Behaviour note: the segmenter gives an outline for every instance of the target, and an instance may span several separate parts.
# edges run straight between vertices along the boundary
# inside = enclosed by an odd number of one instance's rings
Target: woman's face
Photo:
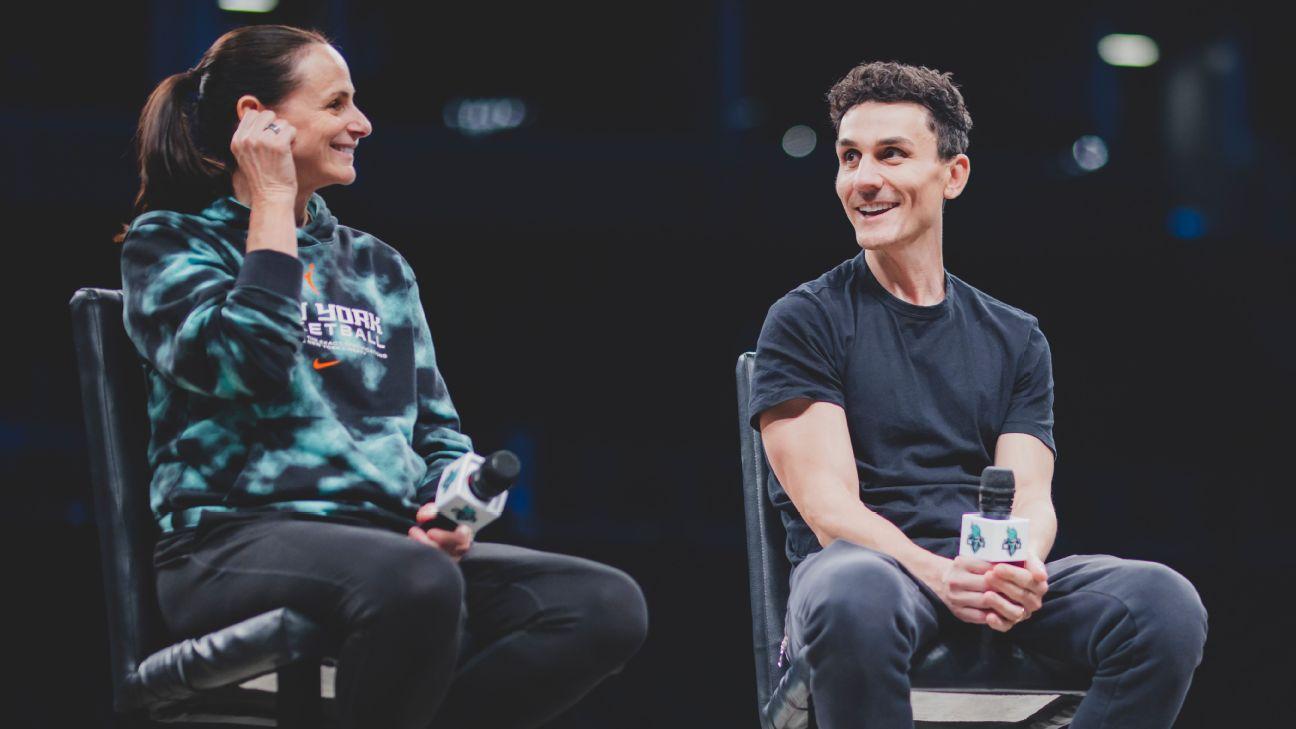
[[[354,103],[355,92],[346,62],[333,47],[322,44],[314,44],[302,52],[296,67],[299,86],[272,110],[296,128],[292,149],[299,192],[311,192],[332,184],[349,184],[355,180],[354,156],[359,140],[372,132],[372,124]]]

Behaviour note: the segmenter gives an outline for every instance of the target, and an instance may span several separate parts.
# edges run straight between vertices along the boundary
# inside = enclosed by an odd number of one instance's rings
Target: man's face
[[[958,197],[966,183],[969,164],[965,154],[943,162],[938,156],[935,132],[929,128],[929,111],[922,105],[909,102],[885,103],[869,101],[854,106],[841,119],[836,147],[839,164],[835,189],[855,232],[858,245],[865,250],[881,250],[899,248],[923,240],[939,240],[943,200]]]

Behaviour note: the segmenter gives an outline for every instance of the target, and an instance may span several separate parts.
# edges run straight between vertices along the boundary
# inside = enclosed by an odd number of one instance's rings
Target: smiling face
[[[355,90],[345,61],[335,48],[323,44],[313,44],[302,52],[295,69],[298,86],[273,109],[297,129],[292,150],[300,190],[311,192],[332,184],[349,184],[355,180],[354,156],[359,140],[372,132],[372,125],[354,103]]]
[[[870,101],[853,106],[841,119],[836,148],[839,164],[836,180],[836,192],[855,231],[858,245],[865,250],[887,250],[924,242],[940,246],[943,200],[956,198],[965,186],[970,166],[967,156],[960,154],[948,160],[938,158],[936,133],[929,127],[930,113],[923,105],[910,102],[885,103]]]

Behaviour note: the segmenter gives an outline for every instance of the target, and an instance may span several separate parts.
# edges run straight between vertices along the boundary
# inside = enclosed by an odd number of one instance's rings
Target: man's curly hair
[[[856,66],[832,87],[827,94],[829,113],[835,132],[839,132],[841,119],[854,106],[869,101],[888,103],[899,102],[914,102],[929,110],[929,128],[936,134],[939,157],[944,161],[966,152],[969,143],[968,134],[973,124],[959,90],[953,82],[951,73],[894,62],[870,62]]]

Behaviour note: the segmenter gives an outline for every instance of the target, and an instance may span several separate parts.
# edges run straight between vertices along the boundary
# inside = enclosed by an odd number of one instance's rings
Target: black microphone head
[[[473,494],[483,501],[488,501],[511,487],[520,473],[520,462],[516,455],[507,450],[498,450],[487,457],[469,484]]]
[[[1015,493],[1015,479],[1012,469],[991,466],[984,469],[981,478],[979,497],[981,515],[987,518],[998,519],[1006,519],[1010,517]]]

